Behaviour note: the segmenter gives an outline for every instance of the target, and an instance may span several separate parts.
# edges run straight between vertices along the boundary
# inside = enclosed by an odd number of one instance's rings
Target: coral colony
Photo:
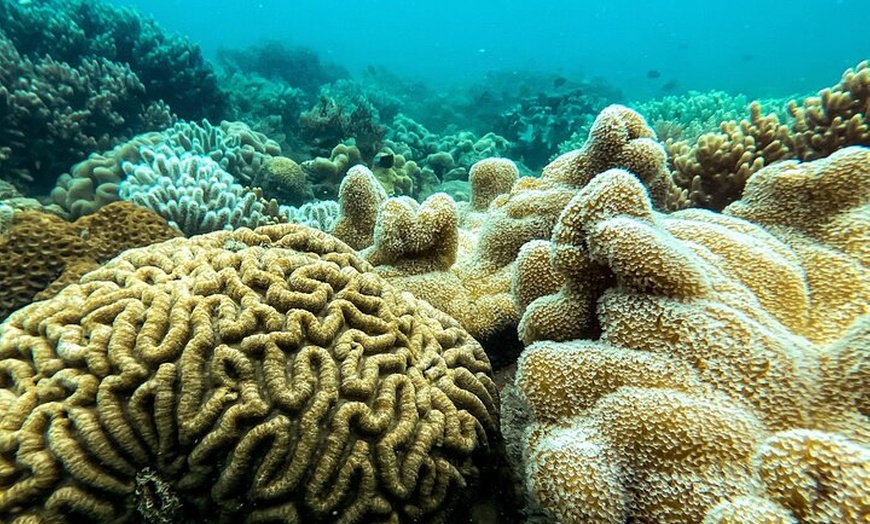
[[[373,66],[358,78],[304,50],[273,42],[204,59],[198,48],[131,10],[78,0],[1,1],[0,6],[0,482],[0,521],[12,524],[229,522],[336,523],[867,523],[870,510],[870,66],[860,62],[817,96],[755,101],[723,92],[693,93],[631,103],[606,84],[559,76],[498,79],[442,100]]]

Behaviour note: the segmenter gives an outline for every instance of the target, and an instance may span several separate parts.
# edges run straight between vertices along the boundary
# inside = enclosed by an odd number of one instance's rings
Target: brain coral
[[[528,248],[517,278],[518,304],[528,304],[519,328],[527,346],[518,364],[517,383],[536,419],[527,435],[525,452],[528,489],[548,514],[562,522],[603,523],[645,522],[712,523],[741,522],[864,523],[870,515],[870,310],[870,275],[860,256],[866,248],[869,169],[868,149],[854,147],[812,164],[771,166],[758,172],[747,184],[746,200],[733,204],[733,211],[773,226],[770,231],[735,216],[690,209],[666,215],[654,211],[647,191],[631,173],[613,168],[595,177],[565,208],[552,234],[549,259],[540,256],[540,243]],[[541,296],[532,299],[545,262],[564,279],[560,290],[552,294],[552,279],[537,285]]]
[[[21,310],[0,327],[0,520],[7,522],[337,522],[443,522],[461,497],[466,496],[497,429],[496,393],[483,349],[454,320],[384,282],[346,244],[313,229],[287,224],[209,234],[127,251],[54,297]]]
[[[151,211],[126,202],[116,202],[103,207],[97,212],[70,223],[52,214],[38,211],[17,211],[12,214],[8,229],[0,234],[0,294],[0,320],[16,309],[34,300],[51,297],[64,286],[77,280],[81,275],[129,248],[144,246],[178,236],[178,232],[168,225],[162,217]]]

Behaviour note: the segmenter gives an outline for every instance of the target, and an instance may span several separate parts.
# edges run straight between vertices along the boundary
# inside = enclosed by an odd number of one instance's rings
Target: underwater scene
[[[869,524],[870,510],[870,2],[864,0],[697,3],[674,1],[460,1],[0,0],[0,524],[236,524]]]

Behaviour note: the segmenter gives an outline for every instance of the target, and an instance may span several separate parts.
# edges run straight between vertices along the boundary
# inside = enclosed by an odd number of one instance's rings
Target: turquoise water
[[[113,4],[131,6],[153,15],[162,26],[197,41],[209,57],[221,47],[243,47],[267,38],[313,48],[324,58],[348,67],[352,72],[374,64],[433,83],[476,82],[492,71],[545,71],[567,76],[604,77],[634,99],[660,95],[663,87],[673,91],[718,89],[760,97],[815,91],[837,79],[842,71],[865,58],[870,50],[866,24],[870,16],[870,2],[863,0],[810,1],[751,1],[709,2],[620,0],[605,2],[575,1],[528,1],[476,2],[452,0],[391,2],[385,1],[320,1],[286,2],[278,0],[226,1],[187,0],[124,0]],[[661,77],[648,79],[649,70],[659,71]]]

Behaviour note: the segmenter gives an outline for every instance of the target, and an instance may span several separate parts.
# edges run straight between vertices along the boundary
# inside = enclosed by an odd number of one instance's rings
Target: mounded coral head
[[[125,522],[155,517],[147,513],[165,502],[167,514],[212,522],[442,522],[463,498],[474,496],[471,488],[497,428],[497,396],[484,350],[453,319],[383,281],[346,245],[323,233],[293,224],[215,233],[128,251],[49,300],[33,304],[10,317],[0,328],[0,516],[4,522]]]
[[[407,197],[396,197],[388,199],[380,206],[375,229],[373,247],[365,253],[366,259],[375,266],[387,264],[400,267],[405,273],[416,274],[439,270],[448,270],[456,260],[458,240],[458,232],[456,204],[450,196],[444,193],[436,193],[428,198],[421,204]]]
[[[263,171],[256,182],[268,197],[275,198],[283,204],[294,205],[299,205],[304,202],[309,191],[305,173],[300,165],[290,158],[281,156],[276,156],[266,160]]]

